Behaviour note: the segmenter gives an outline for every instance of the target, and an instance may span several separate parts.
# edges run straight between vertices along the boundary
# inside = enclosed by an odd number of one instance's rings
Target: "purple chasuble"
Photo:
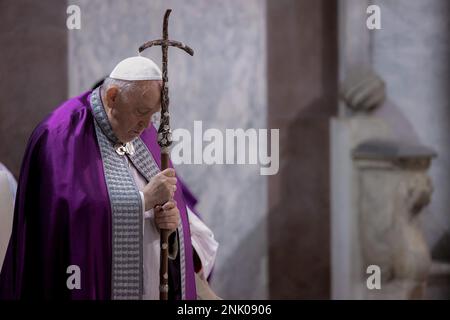
[[[90,104],[91,91],[65,102],[36,127],[28,142],[21,169],[14,211],[14,218],[12,234],[0,275],[0,299],[98,299],[107,300],[112,298],[112,213],[111,202],[105,177],[104,165],[96,135],[93,113]],[[176,260],[170,261],[169,268],[170,274],[169,283],[171,290],[169,296],[174,299],[196,299],[196,295],[192,246],[186,205],[193,208],[196,201],[187,189],[179,181],[175,197],[181,218],[182,234],[178,234],[183,247]],[[155,127],[151,126],[142,133],[140,138],[160,167],[160,149],[157,143]],[[69,266],[78,266],[80,272],[81,288],[68,288],[67,282],[73,271],[68,272]]]

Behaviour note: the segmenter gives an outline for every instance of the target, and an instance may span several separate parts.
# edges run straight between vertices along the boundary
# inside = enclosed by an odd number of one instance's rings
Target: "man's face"
[[[109,88],[106,93],[107,109],[108,116],[113,130],[119,140],[123,143],[128,142],[141,135],[144,130],[150,125],[152,115],[160,110],[161,96],[161,81],[156,81],[138,81],[137,85],[123,92],[115,87]]]

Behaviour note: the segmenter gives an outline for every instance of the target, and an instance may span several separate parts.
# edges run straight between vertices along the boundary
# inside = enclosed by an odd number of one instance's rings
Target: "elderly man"
[[[0,298],[13,299],[159,299],[159,229],[172,230],[169,240],[169,299],[216,298],[205,282],[214,262],[217,248],[212,232],[193,214],[195,199],[176,177],[174,168],[159,171],[160,151],[156,141],[156,130],[151,124],[151,116],[160,110],[161,72],[154,62],[144,57],[132,57],[119,62],[101,87],[69,100],[57,109],[35,129],[29,140],[22,166],[15,209],[13,230],[0,278]]]

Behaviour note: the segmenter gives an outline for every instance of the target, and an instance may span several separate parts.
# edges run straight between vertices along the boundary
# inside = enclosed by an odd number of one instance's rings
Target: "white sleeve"
[[[142,207],[143,213],[142,211],[144,218],[150,218],[153,214],[153,209],[151,209],[147,211],[145,211],[145,201],[143,192],[139,191],[141,198]]]
[[[192,245],[197,253],[201,261],[204,275],[206,279],[211,272],[215,261],[218,248],[218,242],[214,238],[214,234],[186,205],[190,225],[191,237]]]

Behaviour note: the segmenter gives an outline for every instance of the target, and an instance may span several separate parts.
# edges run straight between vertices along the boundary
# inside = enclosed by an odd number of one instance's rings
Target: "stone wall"
[[[44,1],[19,0],[15,1],[0,1],[0,19],[2,23],[2,29],[0,33],[0,61],[2,61],[0,77],[0,138],[3,142],[0,151],[0,159],[13,173],[18,178],[20,167],[28,138],[35,127],[44,117],[67,97],[67,47],[66,6],[65,1]]]

